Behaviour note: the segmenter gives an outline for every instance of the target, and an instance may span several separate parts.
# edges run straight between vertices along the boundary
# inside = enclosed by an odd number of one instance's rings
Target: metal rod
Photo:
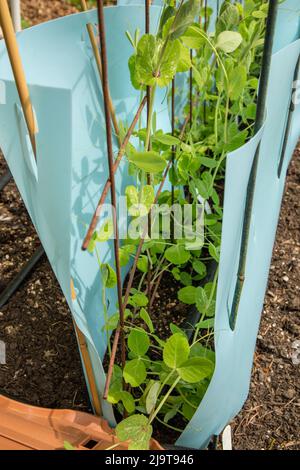
[[[44,254],[44,250],[42,246],[40,246],[29,260],[21,270],[15,277],[8,285],[0,295],[0,309],[7,303],[14,293],[15,293],[26,278],[37,264]]]
[[[8,5],[7,0],[0,0],[0,22],[9,57],[22,107],[30,138],[34,154],[36,158],[36,139],[35,141],[36,127],[35,120],[28,87],[26,81],[25,74],[22,63],[17,42],[13,24]]]
[[[94,27],[91,23],[87,24],[87,29],[89,36],[94,55],[99,75],[101,81],[102,83],[102,69],[100,53],[94,31]],[[109,106],[111,118],[117,138],[120,146],[121,146],[122,142],[121,141],[119,128],[117,120],[116,115],[115,109],[110,95],[109,96]],[[87,12],[88,8],[86,0],[81,0],[81,3],[83,11]]]
[[[1,192],[8,183],[9,183],[12,178],[12,175],[10,171],[8,170],[4,175],[0,177],[0,190]]]
[[[108,178],[105,185],[98,203],[91,222],[82,246],[83,251],[87,249],[92,236],[95,230],[101,214],[102,208],[111,187],[111,183],[110,178]],[[122,144],[119,150],[118,155],[114,163],[114,174],[115,174],[125,153],[128,144],[134,130],[146,103],[146,97],[144,97],[132,122],[129,128]]]
[[[257,173],[260,151],[260,144],[256,151],[248,183],[243,224],[241,244],[239,258],[239,264],[237,278],[229,320],[230,328],[234,330],[236,323],[241,297],[245,280],[245,276],[252,215]],[[278,0],[270,0],[267,21],[265,37],[265,43],[262,61],[262,67],[258,97],[256,118],[255,127],[255,133],[259,130],[263,124],[265,116],[266,103],[273,45],[275,30],[278,8]]]
[[[120,262],[119,253],[119,233],[117,217],[117,199],[115,181],[114,166],[112,140],[112,133],[109,109],[109,93],[108,70],[106,40],[105,28],[104,9],[103,0],[97,0],[98,8],[99,31],[103,79],[102,82],[103,88],[104,104],[106,128],[107,148],[110,180],[111,184],[111,199],[113,210],[114,242],[115,262],[116,266],[117,284],[117,291],[120,317],[121,355],[122,368],[125,366],[126,358],[126,350],[124,330],[124,313],[122,295],[122,283]]]
[[[297,90],[297,79],[299,74],[300,64],[300,57],[299,55],[296,65],[293,79],[293,83],[290,103],[285,131],[284,137],[281,154],[280,161],[278,167],[278,178],[280,178],[281,177],[282,169],[285,157],[285,155],[289,138],[293,115],[294,111],[295,111],[294,96]]]

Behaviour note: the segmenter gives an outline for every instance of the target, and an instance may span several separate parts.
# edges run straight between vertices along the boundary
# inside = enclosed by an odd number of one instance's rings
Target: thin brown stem
[[[151,118],[152,120],[151,111],[151,87],[147,85],[147,125],[149,136],[151,131]],[[150,33],[150,0],[145,0],[145,33],[148,34]],[[147,286],[147,293],[149,300],[149,308],[151,309],[150,303],[151,287],[151,279],[152,277],[150,260],[148,260]],[[151,236],[151,230],[152,222],[151,211],[149,211],[148,218],[148,232],[150,238]],[[150,172],[147,176],[147,185],[151,185],[152,181],[151,180],[151,175]],[[150,140],[145,151],[149,151],[151,147]]]
[[[83,251],[87,249],[100,217],[103,205],[104,204],[109,191],[111,187],[111,182],[110,178],[108,178],[105,185],[98,203],[94,214],[85,238],[82,247]],[[119,150],[118,155],[114,163],[113,172],[115,174],[126,151],[127,146],[136,126],[142,112],[146,103],[146,97],[144,97],[132,122],[127,132],[123,142]]]
[[[172,85],[171,106],[171,118],[172,134],[174,137],[175,133],[175,76],[172,81]],[[175,188],[173,183],[172,182],[171,193],[171,204],[173,207],[175,200]],[[171,240],[173,243],[174,239],[174,232],[175,228],[174,223],[174,219],[172,219],[171,224]],[[174,169],[175,158],[176,148],[174,145],[172,148],[172,168]]]
[[[156,298],[156,294],[160,285],[164,272],[161,272],[155,284],[152,295],[150,301],[150,305],[152,308],[155,298]]]

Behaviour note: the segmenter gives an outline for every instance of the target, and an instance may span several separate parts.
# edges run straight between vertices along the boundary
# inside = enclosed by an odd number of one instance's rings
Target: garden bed
[[[68,407],[76,406],[86,410],[89,405],[86,396],[84,381],[81,375],[76,343],[72,331],[72,324],[68,309],[50,268],[44,259],[31,278],[9,304],[2,309],[1,330],[5,332],[3,340],[12,345],[8,352],[8,365],[0,370],[0,391],[20,400],[43,406]],[[290,313],[274,318],[274,303],[278,309],[282,297],[281,288],[272,285],[271,279],[269,295],[270,307],[266,306],[266,317],[267,327],[262,330],[259,341],[259,351],[255,363],[258,368],[254,375],[252,386],[254,391],[253,406],[246,405],[244,415],[236,421],[235,448],[276,448],[283,444],[288,448],[297,447],[297,433],[295,429],[299,407],[296,382],[297,368],[291,364],[289,356],[291,352],[290,345],[292,341],[299,338],[297,326],[292,323],[294,329],[285,326],[291,321],[287,317]],[[1,195],[1,209],[9,220],[1,223],[1,267],[4,275],[0,277],[4,285],[32,252],[38,243],[19,198],[12,184]],[[287,241],[296,242],[298,234],[283,233],[285,251],[279,253],[281,271],[273,269],[282,279],[283,286],[288,285],[290,291],[296,293],[290,273],[285,271],[294,269],[297,274],[297,259],[287,268],[281,265],[286,257],[290,263],[291,251]],[[290,231],[297,218],[290,207],[292,221],[283,226]],[[268,422],[268,418],[274,420],[274,409],[279,406],[279,423]],[[294,165],[291,172],[292,177],[299,181],[299,168]],[[284,305],[290,312],[297,310],[297,296],[291,301],[294,308]],[[165,299],[174,312],[176,307],[173,303],[174,299]],[[297,201],[297,194],[293,193],[294,198],[289,202],[293,207]],[[8,232],[6,223],[13,224],[14,229]],[[285,336],[285,327],[290,335],[290,344]],[[281,373],[280,377],[272,376],[272,370]],[[259,427],[259,419],[262,419],[263,427]],[[291,388],[285,386],[287,382],[291,384]],[[284,321],[281,329],[278,323]],[[266,395],[271,401],[265,402]],[[290,379],[285,375],[290,371]],[[284,343],[286,350],[281,351]],[[264,397],[264,402],[260,402],[261,397]]]

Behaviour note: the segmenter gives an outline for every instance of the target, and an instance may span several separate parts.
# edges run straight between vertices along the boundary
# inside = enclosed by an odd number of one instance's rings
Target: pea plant
[[[212,10],[203,6],[204,2],[199,0],[165,0],[156,34],[141,34],[139,30],[125,33],[134,49],[128,63],[132,86],[140,92],[141,102],[147,96],[147,122],[144,128],[141,118],[131,140],[126,143],[126,157],[134,184],[127,186],[125,193],[130,217],[139,226],[138,237],[129,236],[119,247],[120,262],[122,267],[132,270],[123,299],[124,327],[120,332],[120,306],[116,305],[116,313],[108,318],[106,298],[108,290],[116,287],[117,278],[114,265],[101,263],[101,243],[107,241],[113,234],[113,223],[108,219],[93,235],[87,248],[97,256],[103,283],[102,300],[108,345],[107,356],[109,367],[105,398],[114,405],[123,417],[115,430],[120,441],[129,441],[131,449],[148,449],[154,421],[180,433],[191,419],[202,400],[214,371],[213,331],[221,240],[222,220],[222,204],[227,153],[240,147],[253,135],[258,84],[264,39],[268,2],[261,0],[245,0],[244,5],[237,2],[224,1],[219,10],[215,24],[211,24]],[[172,323],[169,328],[169,336],[160,336],[153,323],[153,297],[167,274],[179,285],[177,296],[180,302],[196,308],[200,315],[192,326],[192,334]],[[173,114],[173,132],[166,133],[157,127],[155,103],[158,88],[164,89]],[[177,238],[176,232],[180,224],[174,214],[174,206],[184,209],[188,206],[191,214],[188,232]],[[156,205],[172,215],[170,234],[164,229],[161,213],[153,211]],[[174,96],[186,94],[186,103],[179,116],[174,116]],[[122,358],[115,354],[120,333],[125,347]],[[176,87],[176,79],[185,76],[186,85],[180,91]],[[200,211],[203,223],[203,232],[197,228]],[[120,122],[120,132],[125,136],[127,129]],[[166,178],[171,185],[163,190]],[[209,271],[213,275],[207,280]]]

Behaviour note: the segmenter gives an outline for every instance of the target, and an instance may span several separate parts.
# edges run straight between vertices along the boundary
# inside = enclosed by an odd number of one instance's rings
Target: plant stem
[[[149,418],[149,424],[151,424],[156,417],[167,400],[172,392],[176,387],[180,380],[180,377],[178,376],[175,381],[169,389],[165,396],[163,398],[154,412]]]
[[[217,282],[218,277],[219,273],[219,267],[218,267],[215,273],[209,299],[208,302],[207,308],[206,311],[210,306],[212,301],[215,293]],[[200,326],[198,325],[196,329],[194,334],[193,343],[196,341],[200,330]]]

